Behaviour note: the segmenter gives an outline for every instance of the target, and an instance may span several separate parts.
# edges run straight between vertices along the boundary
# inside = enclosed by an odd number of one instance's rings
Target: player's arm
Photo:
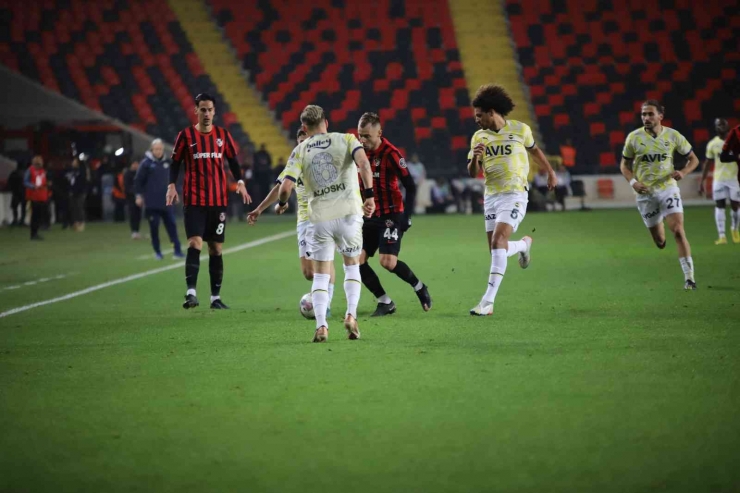
[[[740,126],[739,126],[732,129],[732,130],[726,139],[723,145],[722,151],[719,157],[722,162],[740,161]]]
[[[674,171],[672,177],[677,180],[680,180],[692,172],[697,168],[699,164],[699,160],[692,150],[689,153],[687,157],[688,161],[686,165],[682,170],[678,171]]]
[[[237,182],[237,186],[236,193],[241,196],[244,204],[251,204],[252,200],[246,189],[245,181],[242,178],[241,167],[239,162],[235,155],[226,158],[231,172],[234,178]]]
[[[267,196],[265,198],[254,210],[247,214],[247,219],[249,224],[252,225],[256,223],[259,216],[269,207],[273,204],[278,201],[280,189],[282,181],[278,180]]]
[[[625,179],[629,182],[630,186],[638,193],[642,194],[648,192],[649,190],[645,185],[637,180],[634,175],[633,169],[634,159],[623,156],[620,163],[620,170]]]
[[[557,185],[557,177],[552,167],[547,158],[540,148],[534,144],[530,147],[526,148],[528,153],[535,161],[538,165],[539,169],[546,169],[548,176],[548,189],[553,190]]]
[[[359,173],[364,186],[364,201],[363,208],[366,217],[371,217],[375,210],[375,195],[373,187],[373,179],[371,166],[363,147],[361,146],[354,149],[353,154],[353,158],[359,169]]]
[[[476,178],[480,172],[481,166],[482,166],[481,162],[485,151],[485,146],[482,142],[478,142],[471,150],[471,154],[469,157],[467,167],[468,173],[471,178]]]
[[[702,175],[699,184],[699,195],[703,195],[704,191],[704,185],[710,169],[711,169],[711,163],[710,159],[705,159],[702,164]]]
[[[297,178],[287,174],[279,188],[277,213],[282,214],[287,208],[287,203],[291,193],[292,193],[296,179]]]
[[[276,207],[276,213],[281,214],[287,210],[288,205],[287,203],[295,183],[302,173],[302,157],[299,144],[292,152],[281,175],[283,179],[279,187],[278,196],[278,204]]]

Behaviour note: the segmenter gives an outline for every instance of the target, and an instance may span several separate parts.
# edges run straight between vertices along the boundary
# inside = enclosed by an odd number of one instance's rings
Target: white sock
[[[210,296],[210,302],[212,303],[216,300],[220,299],[220,296],[212,296],[214,295]]]
[[[725,210],[720,208],[715,207],[715,219],[716,225],[718,232],[720,238],[726,236],[725,231]]]
[[[334,292],[334,286],[336,286],[332,283],[330,283],[328,287],[328,294],[329,298],[328,303],[328,307],[330,308],[332,303]]]
[[[420,281],[414,286],[414,290],[418,292],[418,291],[422,289],[424,285],[422,281]]]
[[[321,274],[315,273],[312,285],[312,298],[317,329],[323,326],[328,327],[326,316],[329,298],[328,290],[330,278],[330,274]]]
[[[359,303],[362,286],[360,271],[359,265],[344,265],[345,276],[344,287],[347,300],[347,315],[352,315],[356,320],[357,316],[357,307]]]
[[[735,210],[731,211],[731,229],[734,231],[738,231],[738,230],[740,226],[740,208],[739,210]]]
[[[522,240],[517,241],[508,241],[507,257],[510,257],[519,253],[526,251],[526,243]]]
[[[686,280],[690,280],[694,281],[694,266],[693,261],[691,257],[680,257],[679,261]]]
[[[186,295],[191,295],[196,296],[196,290],[194,289],[188,289],[186,293]]]
[[[386,294],[378,298],[378,303],[386,304],[390,304],[392,301],[390,297]]]
[[[483,297],[483,301],[490,303],[494,303],[497,292],[503,280],[503,278],[507,265],[507,250],[503,249],[496,249],[491,252],[492,263],[491,264],[488,287]]]

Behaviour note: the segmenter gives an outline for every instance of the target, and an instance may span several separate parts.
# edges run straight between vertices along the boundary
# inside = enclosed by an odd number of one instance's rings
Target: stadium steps
[[[292,150],[287,139],[267,108],[262,102],[259,93],[253,90],[241,72],[239,64],[217,26],[205,4],[200,0],[168,0],[170,6],[190,40],[194,50],[203,64],[205,71],[209,74],[240,123],[246,129],[251,141],[256,145],[265,143],[268,151],[274,156],[288,156]]]
[[[520,68],[510,35],[507,18],[502,4],[497,0],[448,0],[463,68],[471,101],[480,85],[494,83],[504,86],[517,104],[510,118],[528,123],[532,128],[536,141],[541,141],[535,117],[520,74]]]

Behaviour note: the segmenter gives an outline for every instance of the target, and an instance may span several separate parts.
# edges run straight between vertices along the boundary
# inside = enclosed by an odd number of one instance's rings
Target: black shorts
[[[375,252],[379,250],[381,254],[390,254],[395,256],[399,255],[401,247],[401,242],[405,229],[406,220],[403,213],[395,213],[377,217],[365,218],[363,226],[363,249],[366,253],[368,257],[373,257]]]
[[[185,229],[187,238],[196,237],[201,237],[203,241],[210,242],[223,243],[225,239],[226,215],[226,207],[219,207],[187,206],[183,207]]]

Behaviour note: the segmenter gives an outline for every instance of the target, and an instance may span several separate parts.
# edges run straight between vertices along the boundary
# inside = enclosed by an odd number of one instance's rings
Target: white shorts
[[[508,192],[492,195],[486,195],[484,201],[484,208],[486,232],[491,232],[495,230],[496,222],[505,223],[511,225],[514,232],[516,232],[526,213],[528,200],[527,192]]]
[[[363,219],[361,215],[348,215],[338,219],[313,224],[313,235],[309,239],[309,255],[313,260],[322,261],[334,261],[335,245],[338,252],[347,257],[356,257],[360,255],[363,241],[362,234]]]
[[[313,226],[310,222],[306,220],[297,223],[297,234],[299,254],[299,258],[311,258],[309,249],[310,239],[313,235]]]
[[[637,207],[643,219],[645,225],[649,228],[661,224],[665,216],[677,213],[683,213],[683,204],[678,187],[673,187],[651,194],[637,195]]]
[[[713,182],[713,200],[723,200],[728,199],[736,202],[740,202],[740,182],[735,180],[731,181]]]

